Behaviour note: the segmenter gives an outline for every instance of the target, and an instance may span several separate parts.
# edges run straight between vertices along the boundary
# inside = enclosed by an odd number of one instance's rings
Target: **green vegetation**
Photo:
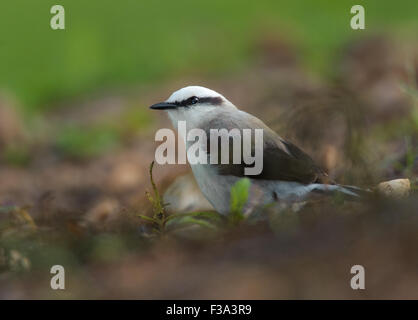
[[[141,129],[143,133],[153,122],[149,112],[135,105],[124,112],[119,116],[104,120],[99,123],[80,126],[69,126],[59,129],[58,135],[55,139],[55,145],[60,153],[71,158],[78,159],[86,159],[103,154],[119,145],[121,141],[135,135]]]
[[[230,219],[233,224],[237,224],[245,218],[243,210],[245,205],[247,202],[249,194],[250,182],[249,178],[243,178],[236,183],[231,189],[231,202],[230,215]]]
[[[1,155],[1,160],[2,160],[11,165],[16,166],[25,166],[29,163],[30,159],[29,148],[25,145],[8,145],[3,151]]]
[[[280,0],[256,1],[225,1],[221,0],[201,1],[182,0],[172,1],[148,1],[126,0],[120,2],[105,0],[60,0],[66,11],[66,30],[54,31],[49,28],[50,8],[58,1],[46,0],[18,0],[14,1],[1,1],[0,7],[0,86],[13,92],[21,102],[26,112],[37,112],[55,106],[57,102],[96,90],[121,87],[131,84],[150,83],[184,74],[204,76],[228,74],[249,64],[256,53],[258,40],[265,34],[272,34],[290,41],[301,49],[301,57],[307,66],[322,73],[331,73],[334,67],[330,62],[335,54],[335,50],[352,37],[382,29],[412,36],[416,35],[418,2],[414,0],[406,0],[401,3],[375,0],[367,1],[366,14],[366,31],[352,31],[349,27],[351,1],[290,1]]]
[[[152,225],[152,229],[155,234],[160,235],[171,232],[180,230],[191,225],[196,225],[207,229],[220,231],[226,227],[235,226],[246,218],[243,211],[248,199],[250,185],[250,181],[247,177],[240,180],[231,188],[231,207],[230,214],[226,217],[214,211],[208,212],[198,212],[182,213],[167,215],[165,209],[168,204],[164,204],[153,178],[152,173],[154,162],[150,164],[150,179],[153,190],[154,196],[147,192],[146,193],[148,199],[152,205],[154,215],[151,217],[139,214],[138,217]]]
[[[116,146],[119,139],[117,132],[107,127],[80,128],[76,127],[69,127],[62,130],[57,138],[56,143],[58,150],[71,158],[87,158],[99,155],[109,150],[113,147]]]

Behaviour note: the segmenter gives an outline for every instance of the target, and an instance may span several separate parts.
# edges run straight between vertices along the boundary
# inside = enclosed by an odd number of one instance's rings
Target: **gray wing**
[[[240,111],[241,115],[237,116],[232,113],[225,119],[213,119],[205,123],[203,127],[208,129],[206,130],[207,138],[207,150],[209,155],[210,149],[210,129],[220,129],[224,128],[228,130],[235,128],[240,129],[242,138],[242,129],[248,128],[252,129],[256,128],[263,129],[263,171],[258,175],[248,176],[253,179],[292,181],[307,184],[317,182],[324,182],[329,183],[326,173],[315,164],[311,157],[296,146],[291,143],[284,140],[268,127],[260,120],[244,112]],[[220,139],[218,142],[218,162],[217,166],[219,174],[224,175],[230,175],[240,177],[244,177],[244,169],[252,165],[246,165],[242,160],[240,164],[232,164],[232,137],[229,142],[229,154],[230,164],[220,164]],[[253,149],[254,151],[254,137],[252,137]]]

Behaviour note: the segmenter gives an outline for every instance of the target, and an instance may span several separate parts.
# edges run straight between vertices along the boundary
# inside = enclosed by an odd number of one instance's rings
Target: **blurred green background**
[[[254,57],[254,44],[263,32],[274,32],[295,44],[299,50],[303,63],[312,70],[326,76],[332,75],[332,64],[329,63],[336,53],[336,49],[353,37],[369,32],[385,30],[398,36],[411,36],[417,27],[418,0],[395,1],[296,1],[273,0],[269,1],[226,1],[222,0],[200,1],[181,0],[167,1],[53,0],[16,0],[0,2],[0,88],[10,92],[16,97],[26,114],[37,113],[58,106],[60,102],[88,92],[145,83],[154,83],[181,75],[211,76],[228,74],[249,65]],[[351,5],[366,4],[366,31],[353,31],[349,26]],[[50,27],[50,8],[55,4],[64,5],[66,12],[66,29],[54,31]]]

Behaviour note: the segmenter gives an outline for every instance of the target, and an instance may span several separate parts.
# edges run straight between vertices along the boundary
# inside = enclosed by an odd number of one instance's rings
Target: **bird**
[[[318,166],[309,155],[295,145],[281,137],[258,118],[240,109],[222,95],[215,91],[201,86],[187,86],[176,91],[165,101],[151,105],[150,108],[154,110],[162,110],[166,112],[173,125],[177,130],[179,121],[184,121],[188,132],[193,129],[203,130],[209,138],[212,129],[237,129],[241,131],[245,129],[261,129],[263,133],[262,147],[263,155],[263,162],[262,171],[256,175],[245,175],[246,163],[210,163],[212,162],[190,164],[195,179],[202,193],[219,214],[227,215],[230,211],[231,189],[239,180],[247,177],[250,181],[249,197],[244,210],[248,211],[258,207],[273,203],[280,203],[289,204],[306,201],[312,196],[320,194],[330,195],[341,194],[349,198],[359,198],[363,190],[357,187],[336,184],[328,177],[327,173]],[[209,139],[202,146],[203,151],[209,156],[211,152]],[[192,143],[182,136],[186,145],[186,149],[190,148]],[[235,146],[228,144],[230,149]]]

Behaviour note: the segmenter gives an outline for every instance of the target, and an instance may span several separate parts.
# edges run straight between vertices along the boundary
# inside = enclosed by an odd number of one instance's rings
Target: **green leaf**
[[[200,217],[212,220],[217,222],[221,222],[225,218],[217,212],[213,212],[209,211],[210,212],[192,212],[188,213],[172,214],[166,218],[166,222],[170,221],[171,220],[178,219],[190,216],[193,217]]]
[[[147,196],[153,205],[154,213],[154,218],[159,217],[161,217],[161,221],[165,219],[165,214],[164,205],[161,197],[154,181],[153,176],[153,171],[154,161],[152,161],[150,167],[149,171],[150,179],[153,191],[154,191],[155,198],[154,198],[148,193],[147,192]]]
[[[149,222],[156,223],[158,224],[158,221],[156,219],[143,215],[136,215],[140,218]]]
[[[230,218],[231,222],[236,223],[244,219],[243,210],[244,206],[247,202],[249,193],[250,181],[248,178],[243,178],[235,183],[233,187],[232,185],[231,191]]]
[[[150,167],[149,171],[150,179],[154,195],[153,197],[150,192],[147,191],[145,192],[146,196],[152,205],[153,211],[153,216],[152,218],[140,215],[138,216],[143,219],[154,222],[158,227],[158,233],[164,233],[165,223],[166,225],[166,219],[165,208],[161,197],[154,181],[153,176],[153,171],[154,161],[152,161]]]
[[[216,230],[217,228],[216,226],[209,222],[204,220],[198,219],[195,218],[190,216],[185,216],[187,217],[183,217],[179,222],[178,221],[177,228],[181,228],[187,225],[191,225],[195,224],[208,229]]]

